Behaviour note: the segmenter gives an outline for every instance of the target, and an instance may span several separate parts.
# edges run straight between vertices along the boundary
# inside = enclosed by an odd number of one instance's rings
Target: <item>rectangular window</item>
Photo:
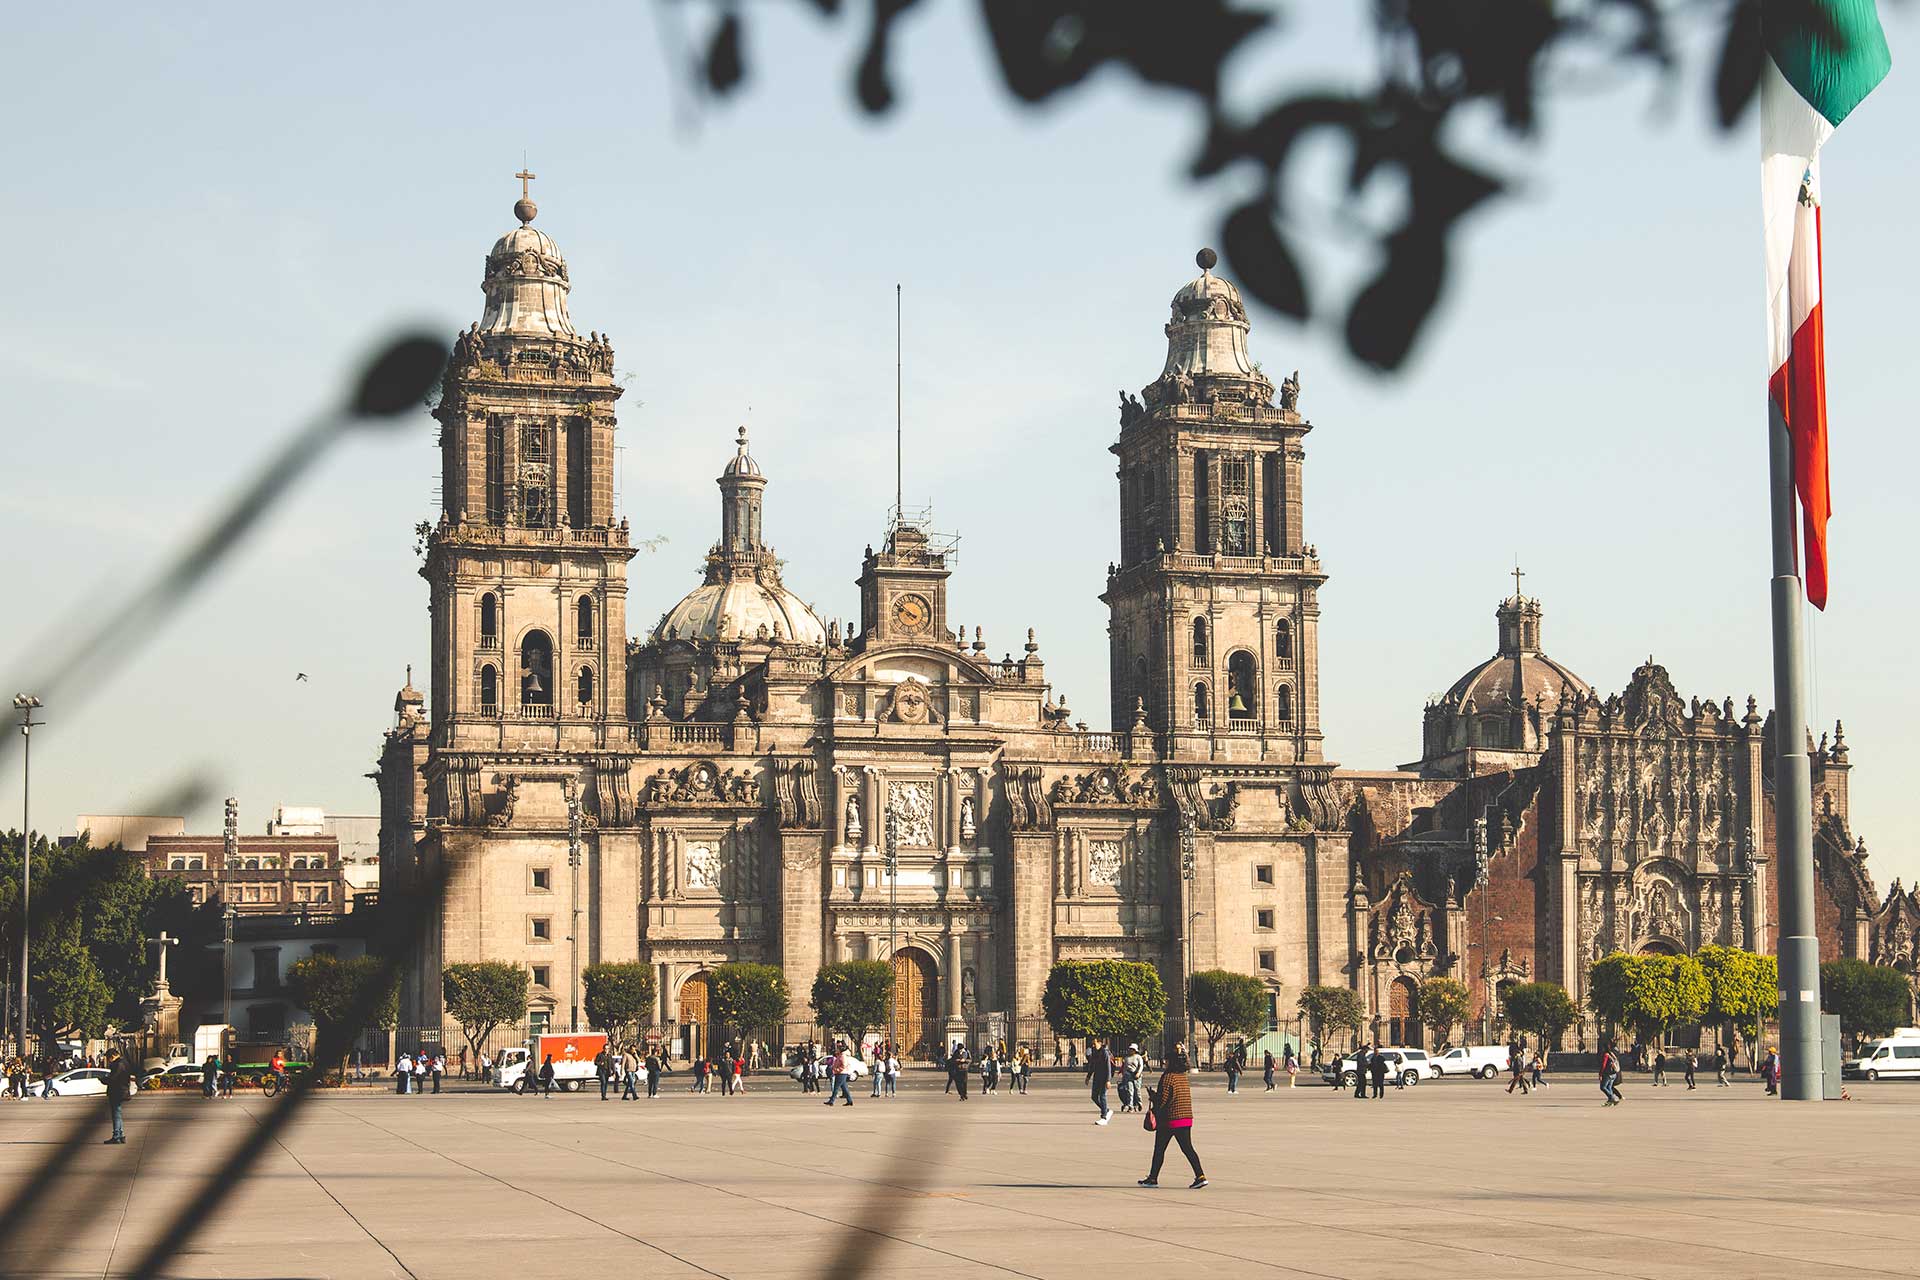
[[[1210,455],[1208,451],[1196,450],[1194,454],[1194,542],[1193,551],[1203,555],[1212,553],[1214,542],[1213,527],[1211,517],[1211,501],[1209,469]]]
[[[1256,909],[1256,928],[1262,930],[1272,930],[1274,926],[1274,911],[1268,908]]]
[[[567,425],[566,504],[569,524],[575,528],[585,528],[590,522],[588,508],[589,445],[588,420],[581,417],[569,418]]]
[[[537,1036],[546,1032],[551,1024],[551,1013],[547,1010],[534,1010],[529,1012],[528,1019],[529,1030],[532,1035]]]
[[[547,988],[551,987],[550,976],[550,966],[536,965],[531,968],[533,986],[541,988]]]
[[[530,887],[533,892],[549,892],[551,888],[551,869],[546,867],[535,867],[530,870]]]
[[[547,917],[529,917],[529,935],[531,940],[535,942],[548,942],[552,940],[551,927],[551,919]]]
[[[1227,555],[1251,555],[1251,522],[1248,455],[1235,453],[1223,456],[1221,466],[1221,545]]]
[[[1274,972],[1276,968],[1275,959],[1275,952],[1271,950],[1261,950],[1257,954],[1258,969],[1263,972]]]
[[[506,503],[505,462],[505,421],[500,415],[490,415],[486,423],[485,492],[486,516],[488,523],[504,524]]]
[[[1284,554],[1284,537],[1281,523],[1282,505],[1280,455],[1277,451],[1261,454],[1261,496],[1263,543],[1268,554]]]
[[[1274,865],[1270,864],[1259,864],[1254,867],[1254,879],[1257,884],[1270,885],[1275,883]]]
[[[254,986],[257,991],[274,991],[280,988],[280,947],[275,947],[254,948]]]

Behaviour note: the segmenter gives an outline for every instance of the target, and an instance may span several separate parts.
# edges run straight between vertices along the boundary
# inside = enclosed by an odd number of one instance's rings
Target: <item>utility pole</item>
[[[14,697],[13,705],[21,714],[21,732],[23,736],[23,785],[21,930],[18,1022],[16,1053],[24,1062],[28,1055],[28,996],[31,852],[32,837],[30,821],[30,755],[31,729],[37,725],[32,713],[43,706],[40,698],[21,692]]]
[[[571,1005],[569,1032],[579,1031],[580,999],[579,939],[580,915],[580,876],[582,864],[582,821],[580,789],[577,780],[569,777],[562,783],[568,814],[568,830],[571,904],[569,984]]]
[[[232,1003],[233,981],[233,970],[232,955],[236,910],[232,904],[227,903],[223,914],[224,932],[224,949],[223,970],[224,1008],[223,1019],[229,1040],[233,1037],[233,1007]],[[224,1043],[222,1049],[223,1055],[228,1051]]]

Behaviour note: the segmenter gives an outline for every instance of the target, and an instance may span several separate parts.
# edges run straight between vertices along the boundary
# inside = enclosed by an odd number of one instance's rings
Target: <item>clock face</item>
[[[905,594],[895,599],[892,610],[892,621],[902,632],[913,634],[924,630],[931,624],[931,607],[923,596],[916,594]]]

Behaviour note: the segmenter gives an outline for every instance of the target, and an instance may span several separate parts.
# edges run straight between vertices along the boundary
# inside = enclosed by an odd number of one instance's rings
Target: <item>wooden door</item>
[[[707,1030],[710,981],[708,974],[701,972],[690,977],[681,986],[678,1007],[678,1021],[682,1030],[685,1051],[689,1059],[699,1057],[706,1047],[702,1039]]]
[[[899,1047],[901,1057],[923,1057],[929,1055],[933,1043],[928,1028],[937,1015],[937,977],[932,961],[924,952],[909,948],[896,953],[892,960],[894,983],[894,1023],[889,1035]]]

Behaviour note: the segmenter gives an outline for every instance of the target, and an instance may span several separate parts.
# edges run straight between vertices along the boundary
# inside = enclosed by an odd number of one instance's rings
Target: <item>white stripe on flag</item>
[[[1799,189],[1808,170],[1814,167],[1819,149],[1835,130],[1787,81],[1770,58],[1765,59],[1760,89],[1763,150],[1762,191],[1765,238],[1769,336],[1769,376],[1790,359],[1793,330],[1787,311],[1788,273],[1796,225]]]

